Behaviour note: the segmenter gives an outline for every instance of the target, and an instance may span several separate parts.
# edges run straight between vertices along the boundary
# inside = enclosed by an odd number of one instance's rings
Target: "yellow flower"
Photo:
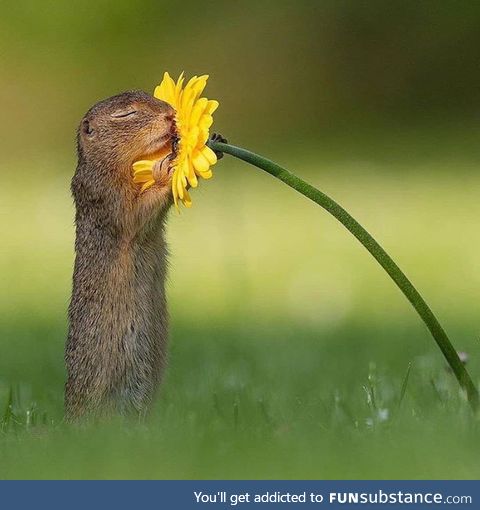
[[[194,189],[198,184],[197,176],[206,179],[212,177],[211,166],[217,162],[217,158],[214,152],[206,145],[209,135],[209,129],[213,122],[212,114],[219,106],[218,101],[200,97],[207,83],[208,75],[191,78],[185,86],[183,72],[175,83],[166,71],[160,85],[155,88],[154,96],[170,104],[176,110],[175,121],[179,139],[175,158],[172,163],[172,190],[175,204],[178,209],[178,200],[182,201],[185,206],[190,207],[192,203],[187,189],[190,185]],[[134,174],[134,182],[143,184],[141,189],[142,191],[154,184],[153,171],[156,160],[145,160],[136,162],[133,166]]]

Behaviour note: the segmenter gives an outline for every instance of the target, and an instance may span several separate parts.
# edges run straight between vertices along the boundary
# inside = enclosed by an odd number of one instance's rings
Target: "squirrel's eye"
[[[89,135],[93,134],[94,131],[90,124],[88,120],[85,119],[82,124],[82,129],[85,134]]]
[[[111,114],[112,117],[115,118],[124,118],[133,115],[137,113],[137,111],[133,109],[128,109],[130,110],[122,110]]]

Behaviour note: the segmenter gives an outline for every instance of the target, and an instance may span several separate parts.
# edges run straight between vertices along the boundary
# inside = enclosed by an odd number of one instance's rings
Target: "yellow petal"
[[[150,170],[140,170],[134,172],[134,179],[142,179],[146,180],[154,178],[153,177],[153,172]]]
[[[205,98],[201,98],[196,101],[196,102],[192,110],[190,121],[190,125],[193,126],[197,126],[198,123],[201,116],[204,112],[208,105],[208,100]]]
[[[178,195],[180,199],[183,199],[184,193],[184,187],[181,179],[180,176],[177,175],[176,183],[176,187]]]
[[[133,169],[135,172],[139,171],[148,170],[152,170],[154,165],[156,162],[156,160],[142,160],[135,162],[133,165]]]
[[[199,174],[200,176],[201,177],[206,180],[210,179],[213,175],[212,171],[210,169],[208,170]]]
[[[165,72],[163,79],[160,85],[155,88],[154,95],[156,98],[167,102],[172,105],[175,99],[175,84],[173,80],[170,76],[168,72]]]
[[[181,179],[181,181],[183,188],[184,192],[186,190],[188,182],[187,181],[187,175],[188,169],[187,167],[187,171],[181,174],[179,178]]]
[[[177,207],[178,204],[178,195],[176,187],[176,185],[175,174],[172,179],[172,194],[174,198],[174,202]]]
[[[149,180],[151,181],[147,181],[141,188],[141,192],[143,192],[154,184],[156,182],[153,180]]]
[[[187,138],[187,145],[193,149],[197,143],[199,131],[198,126],[194,126],[189,132]]]
[[[194,90],[194,96],[195,100],[197,100],[205,88],[207,83],[208,77],[208,75],[203,75],[198,78],[195,82],[192,87]]]
[[[213,123],[213,118],[211,115],[207,114],[203,114],[200,119],[199,124],[198,124],[200,129],[208,129]]]
[[[192,164],[189,164],[188,166],[188,170],[187,179],[190,186],[194,188],[197,187],[198,183],[198,181],[195,173],[194,168]]]
[[[206,143],[208,139],[209,135],[209,130],[208,128],[204,129],[199,129],[199,133],[197,139],[197,144],[196,148],[200,150]]]
[[[198,93],[199,88],[197,84],[198,80],[199,79],[196,77],[191,78],[183,90],[180,106],[180,110],[185,121],[188,123],[190,118],[192,109],[194,104],[198,97]]]
[[[208,171],[210,166],[209,162],[205,156],[199,151],[198,151],[193,154],[192,161],[194,167],[196,171],[200,173]]]
[[[210,165],[214,165],[217,161],[217,157],[214,151],[209,147],[205,145],[201,150],[202,155],[207,159]]]
[[[137,184],[144,183],[149,181],[152,180],[152,174],[148,175],[138,175],[136,174],[133,178],[133,182]]]
[[[176,84],[175,89],[175,94],[174,103],[176,103],[171,105],[173,106],[177,109],[179,108],[182,92],[182,88],[184,80],[184,73],[182,72],[179,77]]]
[[[218,108],[219,104],[219,102],[215,100],[208,100],[208,102],[206,108],[206,113],[210,114],[210,115],[214,113],[214,111]]]
[[[192,201],[189,194],[187,190],[184,191],[184,196],[182,199],[183,204],[188,208],[190,208],[192,204]]]
[[[155,161],[147,160],[143,160],[133,163],[133,170],[134,174],[133,179],[134,183],[145,183],[145,185],[150,182],[154,182],[153,178],[153,174],[152,170],[155,163]],[[142,191],[147,188],[142,187]]]
[[[134,172],[135,175],[152,175],[152,170],[154,169],[148,168],[143,168],[139,169],[135,169]]]

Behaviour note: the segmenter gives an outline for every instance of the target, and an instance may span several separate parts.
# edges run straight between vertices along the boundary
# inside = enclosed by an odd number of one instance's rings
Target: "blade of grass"
[[[8,428],[13,418],[13,390],[12,386],[10,386],[6,404],[2,419],[1,427],[2,431],[6,431]]]
[[[406,373],[402,383],[398,405],[399,409],[401,405],[405,396],[408,383],[411,370],[412,366],[412,362],[411,361],[408,365]]]

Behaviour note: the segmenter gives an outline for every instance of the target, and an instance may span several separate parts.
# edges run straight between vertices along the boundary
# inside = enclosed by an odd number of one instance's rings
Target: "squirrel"
[[[164,236],[167,213],[172,203],[171,182],[171,163],[174,157],[177,139],[174,108],[142,91],[130,91],[108,98],[94,105],[84,116],[77,131],[78,164],[72,180],[71,189],[76,210],[75,219],[76,236],[72,295],[68,313],[69,327],[65,353],[67,380],[65,388],[65,409],[67,421],[90,415],[132,414],[143,416],[149,409],[165,368],[168,331],[168,317],[165,292],[167,264],[167,248]],[[142,159],[158,159],[153,169],[155,184],[142,192],[132,178],[132,163]]]

